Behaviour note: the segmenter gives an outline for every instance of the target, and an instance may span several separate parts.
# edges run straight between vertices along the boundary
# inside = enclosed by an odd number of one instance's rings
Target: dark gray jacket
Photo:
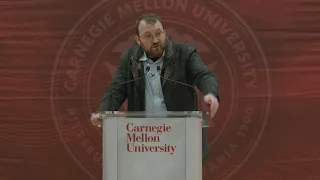
[[[128,100],[128,111],[145,111],[145,78],[139,79],[138,78],[143,76],[144,72],[143,63],[139,61],[144,52],[140,46],[136,45],[124,51],[120,58],[120,64],[112,80],[111,84],[107,89],[102,98],[98,111],[105,111],[118,110],[126,99]],[[218,81],[214,74],[206,68],[196,51],[196,48],[190,45],[183,43],[175,43],[167,40],[166,48],[164,58],[163,67],[161,73],[163,77],[192,85],[196,85],[203,94],[211,93],[216,96],[219,101]],[[165,101],[168,111],[190,111],[197,110],[199,109],[194,107],[194,93],[191,88],[171,81],[167,81],[161,78],[162,88]],[[129,83],[122,83],[129,80]]]

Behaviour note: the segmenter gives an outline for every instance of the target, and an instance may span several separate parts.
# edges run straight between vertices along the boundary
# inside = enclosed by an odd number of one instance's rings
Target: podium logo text
[[[161,136],[166,133],[171,132],[172,128],[171,125],[169,125],[163,124],[158,126],[154,125],[134,125],[134,123],[128,123],[126,126],[127,136],[126,140],[127,144],[127,151],[130,152],[167,152],[171,154],[172,156],[175,151],[176,147],[175,145],[167,144],[162,144],[161,141]]]

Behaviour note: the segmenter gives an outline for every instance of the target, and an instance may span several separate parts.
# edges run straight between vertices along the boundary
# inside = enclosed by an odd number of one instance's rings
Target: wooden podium
[[[103,180],[202,180],[202,128],[208,127],[206,120],[208,116],[207,112],[193,111],[163,112],[158,114],[143,112],[131,112],[106,111],[102,112],[98,112],[102,117],[103,139]]]

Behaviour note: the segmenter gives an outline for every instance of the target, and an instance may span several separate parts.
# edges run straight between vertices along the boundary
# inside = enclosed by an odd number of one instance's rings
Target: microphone
[[[165,78],[162,76],[161,75],[161,67],[159,66],[157,66],[157,70],[159,74],[160,77],[166,80],[176,83],[184,85],[189,87],[192,88],[192,89],[194,93],[194,101],[193,103],[194,107],[194,111],[198,110],[197,109],[198,95],[196,91],[195,87],[189,84],[177,81],[171,79]]]
[[[136,80],[139,80],[145,78],[145,77],[150,70],[150,67],[148,66],[146,67],[146,71],[145,73],[142,77],[135,79],[130,80],[116,84],[112,85],[111,89],[110,92],[111,90],[110,97],[111,95],[111,99],[110,101],[111,105],[109,104],[112,112],[113,110],[114,112],[113,108],[113,95],[112,97],[113,93],[114,87],[116,87],[120,85],[126,84],[132,82]]]

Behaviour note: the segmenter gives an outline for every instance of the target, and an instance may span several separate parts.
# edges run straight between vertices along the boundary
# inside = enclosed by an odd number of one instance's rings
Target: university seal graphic
[[[70,31],[57,55],[52,73],[51,95],[52,99],[51,103],[52,113],[56,126],[66,150],[78,165],[93,179],[100,179],[102,158],[101,129],[92,126],[89,119],[92,112],[96,110],[105,88],[109,85],[119,63],[119,58],[122,52],[134,43],[135,23],[136,18],[145,12],[152,12],[160,16],[164,22],[168,38],[173,41],[189,43],[197,47],[198,52],[204,62],[218,77],[220,86],[221,102],[217,116],[213,119],[214,123],[206,132],[210,146],[210,156],[204,165],[203,172],[204,179],[213,179],[225,180],[233,176],[250,157],[255,150],[266,125],[269,112],[271,84],[269,78],[267,63],[263,52],[258,42],[250,28],[234,11],[221,2],[181,0],[161,1],[145,0],[141,1],[107,0],[97,4],[84,14]],[[200,106],[205,109],[201,101]],[[126,110],[124,105],[121,110]]]

